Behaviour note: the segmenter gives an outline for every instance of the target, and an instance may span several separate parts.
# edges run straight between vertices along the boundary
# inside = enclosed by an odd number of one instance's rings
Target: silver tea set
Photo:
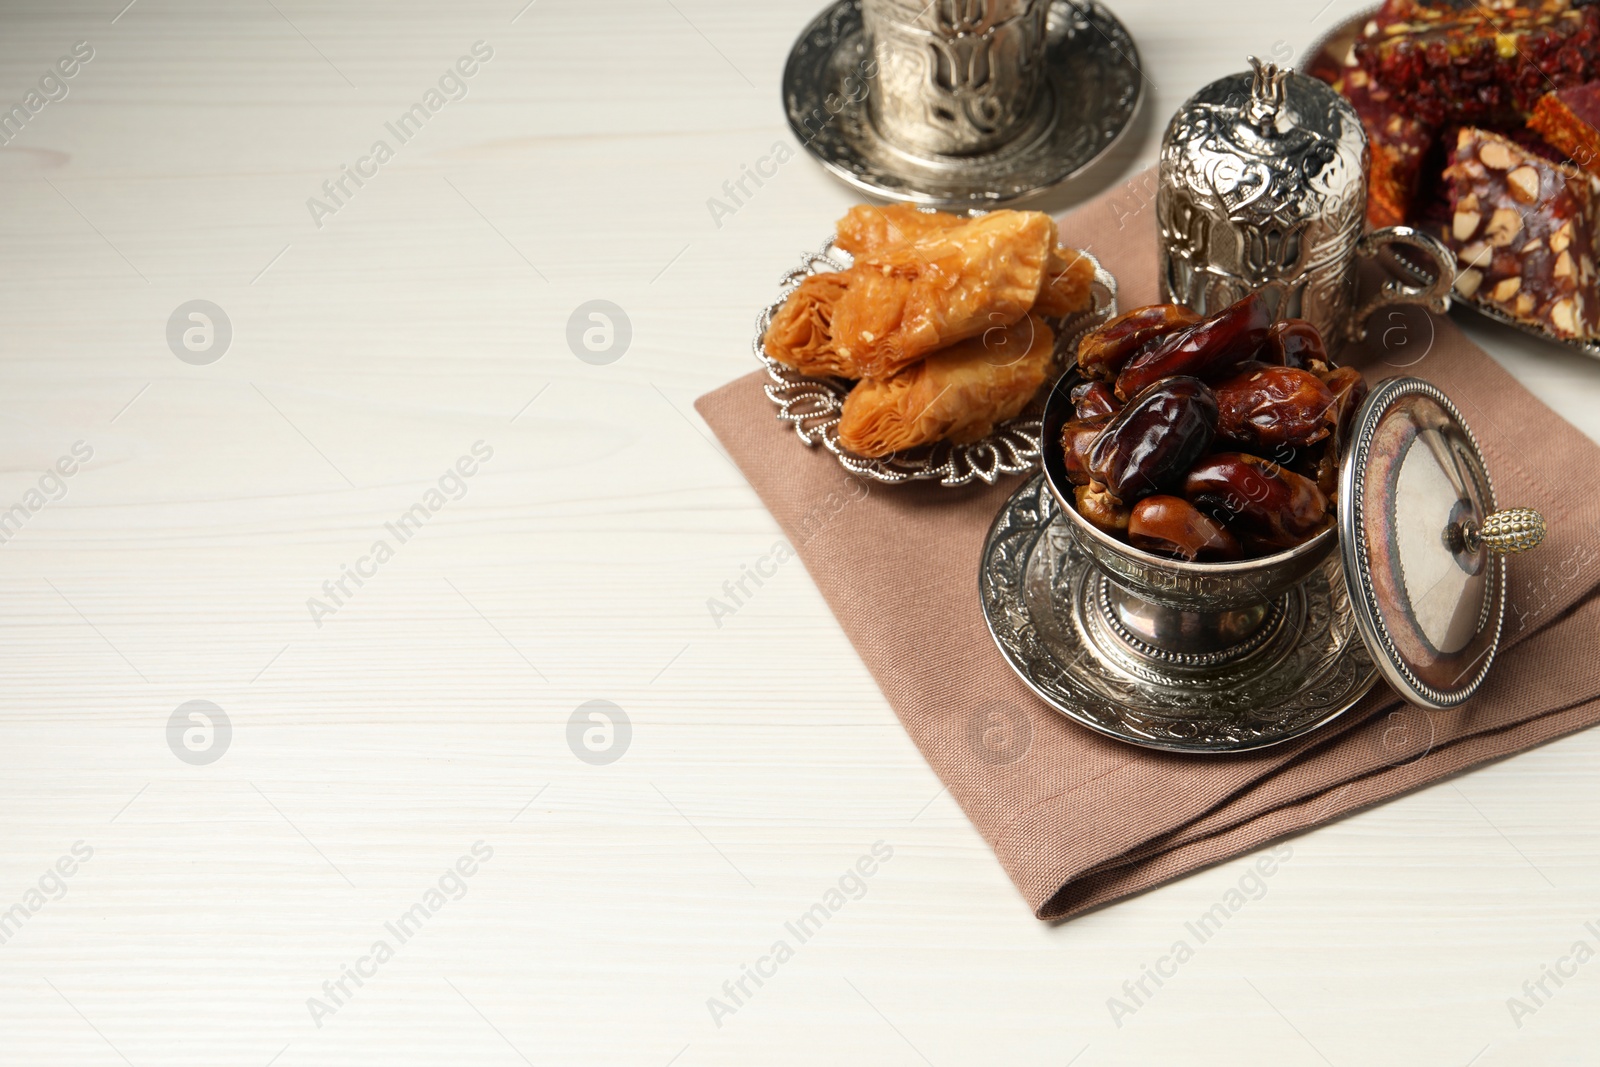
[[[1420,378],[1393,378],[1377,384],[1355,415],[1341,458],[1336,514],[1326,529],[1296,547],[1238,562],[1201,563],[1155,555],[1101,531],[1078,514],[1059,445],[1062,424],[1073,415],[1070,372],[1052,389],[1042,416],[1043,469],[1007,500],[988,533],[980,566],[980,598],[990,630],[1007,662],[1048,705],[1091,729],[1133,744],[1191,753],[1243,752],[1303,736],[1354,707],[1381,677],[1412,705],[1451,708],[1477,693],[1493,662],[1506,606],[1505,554],[1534,547],[1545,535],[1544,519],[1528,509],[1499,510],[1482,450],[1450,398]],[[1122,25],[1101,4],[1056,0],[837,0],[797,40],[784,75],[784,102],[791,126],[806,148],[834,173],[862,190],[895,200],[971,209],[997,205],[1049,189],[1103,154],[1125,130],[1143,95],[1137,52]],[[1251,69],[1207,84],[1172,117],[1162,142],[1156,203],[1162,298],[1208,315],[1265,286],[1278,290],[1277,317],[1309,319],[1333,351],[1363,339],[1372,312],[1402,304],[1447,311],[1455,273],[1454,256],[1433,236],[1405,227],[1365,230],[1369,142],[1353,106],[1319,79],[1251,59]]]

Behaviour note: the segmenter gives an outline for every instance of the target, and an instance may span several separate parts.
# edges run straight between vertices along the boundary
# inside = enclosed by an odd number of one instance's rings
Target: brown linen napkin
[[[978,600],[976,573],[984,537],[1001,504],[1022,482],[1015,477],[993,487],[886,486],[854,480],[827,451],[804,447],[763,394],[764,372],[753,373],[702,397],[696,405],[780,524],[911,736],[1042,920],[1069,917],[1600,720],[1600,597],[1589,598],[1600,577],[1600,448],[1531,395],[1449,321],[1415,311],[1373,320],[1373,342],[1344,356],[1375,381],[1402,372],[1435,382],[1460,407],[1483,447],[1501,504],[1536,507],[1548,518],[1551,533],[1540,550],[1510,562],[1510,597],[1502,650],[1482,692],[1458,710],[1427,713],[1382,687],[1337,722],[1307,738],[1255,754],[1205,758],[1153,752],[1102,737],[1056,714],[1029,691],[1004,662],[987,630]],[[1061,222],[1063,241],[1092,252],[1118,278],[1123,309],[1157,301],[1154,213],[1146,175],[1085,205]]]

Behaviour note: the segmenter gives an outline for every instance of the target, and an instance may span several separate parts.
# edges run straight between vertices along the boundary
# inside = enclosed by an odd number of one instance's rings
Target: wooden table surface
[[[21,1065],[780,1064],[1591,1064],[1600,970],[1574,943],[1600,950],[1599,735],[1576,736],[1301,837],[1262,892],[1129,1014],[1109,1006],[1246,874],[1246,857],[1058,927],[1037,922],[904,733],[800,565],[787,565],[719,628],[706,602],[774,543],[777,527],[692,411],[694,397],[748,370],[752,315],[854,195],[799,153],[730,215],[707,207],[746,166],[793,142],[779,110],[778,75],[814,0],[480,0],[331,4],[299,0],[18,0],[0,9],[0,106],[19,105],[0,153],[0,562],[4,575],[0,900],[0,1063]],[[1355,7],[1344,0],[1189,4],[1117,0],[1151,78],[1145,116],[1113,158],[1047,204],[1060,211],[1150,162],[1165,118],[1195,89],[1257,53],[1286,60]],[[1562,415],[1600,434],[1600,365],[1476,323],[1481,343]],[[876,847],[888,860],[803,944],[785,929]],[[610,301],[610,340],[588,303]]]

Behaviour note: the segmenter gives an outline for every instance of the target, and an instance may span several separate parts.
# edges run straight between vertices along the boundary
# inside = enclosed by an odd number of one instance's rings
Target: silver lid
[[[1544,519],[1529,509],[1497,511],[1492,484],[1479,446],[1455,406],[1436,387],[1420,379],[1402,377],[1385,380],[1373,391],[1355,417],[1350,448],[1341,467],[1338,518],[1345,577],[1357,623],[1374,661],[1390,684],[1407,700],[1427,708],[1448,709],[1472,697],[1486,677],[1499,644],[1506,598],[1505,554],[1533,547],[1544,537]]]

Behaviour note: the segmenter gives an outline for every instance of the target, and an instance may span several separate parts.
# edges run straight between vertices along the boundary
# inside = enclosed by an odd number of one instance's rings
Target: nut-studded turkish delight
[[[1534,324],[1566,338],[1584,338],[1596,335],[1600,304],[1596,283],[1596,223],[1600,209],[1600,183],[1576,169],[1540,158],[1499,134],[1463,126],[1445,175],[1452,214],[1442,236],[1459,257],[1458,294],[1494,306],[1521,322]]]
[[[1404,101],[1409,115],[1427,124],[1502,122],[1523,121],[1546,91],[1578,85],[1600,76],[1600,8],[1552,0],[1536,3],[1486,5],[1480,1],[1467,4],[1412,4],[1371,22],[1355,44],[1355,56],[1368,75]]]

